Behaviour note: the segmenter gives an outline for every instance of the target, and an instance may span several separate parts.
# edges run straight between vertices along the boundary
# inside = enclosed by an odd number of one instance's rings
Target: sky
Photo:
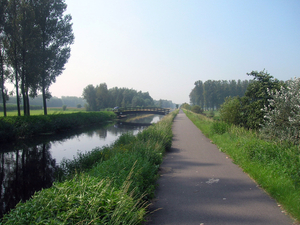
[[[162,99],[171,100],[176,104],[189,103],[189,95],[194,86],[195,81],[218,80],[248,80],[254,78],[246,75],[253,70],[260,71],[264,69],[274,77],[280,80],[286,80],[296,77],[300,77],[300,0],[294,0],[84,0],[65,0],[68,7],[66,13],[71,14],[75,39],[74,43],[71,47],[71,55],[63,73],[56,79],[56,83],[51,85],[50,90],[53,96],[82,96],[83,89],[90,84],[95,86],[105,82],[109,88],[118,87],[123,87],[149,93],[154,100]]]

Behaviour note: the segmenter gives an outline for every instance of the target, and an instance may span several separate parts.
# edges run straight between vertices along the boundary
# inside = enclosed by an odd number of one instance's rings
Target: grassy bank
[[[115,114],[112,112],[75,112],[77,113],[59,114],[51,114],[46,116],[42,115],[38,115],[22,117],[15,116],[9,117],[0,117],[0,142],[4,142],[13,141],[19,138],[26,138],[31,136],[43,134],[48,133],[57,133],[68,130],[91,124],[95,124],[104,122],[115,118]]]
[[[228,154],[233,160],[237,164],[247,173],[264,189],[291,215],[299,221],[300,221],[300,153],[299,146],[296,146],[285,143],[278,143],[265,141],[259,138],[257,133],[238,127],[229,125],[222,122],[217,122],[200,115],[185,111],[186,114],[200,130],[216,144],[220,150]]]
[[[55,183],[51,188],[43,190],[35,194],[32,199],[25,203],[21,203],[1,220],[2,224],[111,224],[115,225],[122,224],[138,224],[142,222],[146,214],[147,200],[153,197],[158,169],[165,151],[171,147],[172,139],[172,122],[178,111],[166,116],[158,123],[149,127],[142,132],[135,136],[129,133],[123,135],[111,146],[95,149],[91,152],[83,154],[79,154],[74,160],[66,160],[63,164],[60,172],[61,182]]]

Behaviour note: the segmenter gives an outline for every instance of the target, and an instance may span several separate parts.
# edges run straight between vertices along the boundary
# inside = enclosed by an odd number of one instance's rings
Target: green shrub
[[[196,105],[192,107],[191,111],[195,113],[199,113],[197,114],[203,113],[203,110],[200,106]]]
[[[221,105],[220,112],[220,119],[225,122],[228,123],[236,125],[240,125],[241,124],[242,112],[242,108],[239,97],[233,97],[235,98],[229,97],[227,98],[226,98],[224,103]]]
[[[65,111],[67,107],[67,105],[63,105],[62,108],[63,111]]]
[[[213,110],[210,110],[207,116],[210,118],[213,118],[214,116],[215,115]]]

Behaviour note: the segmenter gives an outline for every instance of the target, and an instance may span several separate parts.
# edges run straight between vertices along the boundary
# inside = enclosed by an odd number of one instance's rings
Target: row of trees
[[[82,96],[87,102],[87,110],[92,111],[98,111],[102,109],[108,108],[112,108],[117,106],[122,107],[126,107],[133,106],[131,107],[142,106],[152,106],[154,103],[152,98],[148,92],[140,92],[142,91],[137,92],[136,90],[125,88],[121,88],[115,87],[108,90],[106,83],[102,83],[95,87],[91,84],[84,88]]]
[[[231,96],[243,96],[250,82],[247,80],[243,81],[239,80],[238,81],[232,80],[229,81],[225,80],[208,80],[203,83],[201,80],[194,82],[195,87],[192,90],[189,96],[190,98],[190,103],[193,105],[199,105],[203,109],[213,110],[214,109],[218,109],[223,102],[224,102],[226,97]]]
[[[17,97],[18,115],[20,115],[20,99],[23,100],[24,115],[29,115],[29,97],[36,97],[40,91],[43,97],[44,114],[47,115],[47,104],[46,100],[51,97],[49,90],[50,85],[56,81],[56,77],[61,74],[67,61],[70,56],[70,45],[74,42],[74,37],[72,29],[71,15],[64,15],[67,6],[64,0],[0,0],[0,90],[1,90],[4,113],[6,117],[6,101],[8,97],[7,89],[5,87],[5,82],[10,80],[14,82],[15,86],[15,93]]]
[[[79,104],[82,106],[83,106],[87,103],[86,102],[83,98],[74,96],[63,96],[60,98],[53,96],[52,98],[47,100],[47,107],[61,107],[64,105],[68,106],[69,107],[77,107],[78,103]],[[31,106],[43,106],[43,99],[42,95],[39,95],[33,99],[30,99]],[[10,103],[12,104],[16,102],[16,96],[11,96],[7,102],[8,104]],[[1,99],[0,102],[1,103],[2,103]],[[0,108],[1,110],[1,106]]]
[[[102,83],[96,86],[91,85],[91,84],[84,88],[82,96],[87,101],[86,107],[88,111],[98,111],[102,109],[109,108],[113,108],[117,106],[120,107],[149,107],[154,106],[166,108],[175,108],[175,104],[169,100],[155,100],[150,96],[148,92],[143,92],[139,91],[139,92],[133,89],[123,88],[113,87],[115,88],[108,89],[106,83]]]

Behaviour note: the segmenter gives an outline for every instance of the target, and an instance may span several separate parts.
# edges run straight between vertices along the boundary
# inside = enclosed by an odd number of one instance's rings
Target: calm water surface
[[[25,201],[31,197],[35,192],[51,186],[55,179],[54,176],[57,166],[61,163],[62,159],[72,159],[76,156],[78,152],[86,152],[98,147],[112,144],[121,134],[128,132],[132,132],[136,134],[145,128],[147,124],[158,122],[163,116],[159,115],[153,115],[145,118],[133,120],[128,123],[121,122],[108,124],[99,126],[95,126],[58,135],[40,137],[33,139],[7,145],[0,145],[0,180],[1,184],[0,201],[0,217],[17,204],[20,200]]]

